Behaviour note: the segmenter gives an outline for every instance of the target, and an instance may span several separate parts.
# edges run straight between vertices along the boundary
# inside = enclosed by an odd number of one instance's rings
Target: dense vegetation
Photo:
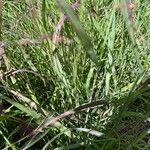
[[[0,0],[0,104],[0,149],[24,150],[28,149],[39,150],[53,149],[58,150],[76,149],[97,150],[146,150],[150,149],[150,77],[150,45],[149,41],[150,35],[150,4],[149,0],[112,0],[19,0]]]

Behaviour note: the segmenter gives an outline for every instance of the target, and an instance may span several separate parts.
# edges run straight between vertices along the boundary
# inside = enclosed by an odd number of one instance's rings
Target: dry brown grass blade
[[[131,4],[130,0],[125,0],[127,10],[128,14],[128,18],[132,23],[133,21],[133,17],[132,10],[130,6]]]
[[[14,75],[18,73],[25,73],[23,72],[31,73],[37,76],[42,80],[43,80],[44,84],[45,83],[44,78],[43,76],[39,74],[34,71],[24,68],[19,68],[21,69],[17,69],[9,71],[6,73],[5,72],[5,76],[10,76]]]
[[[4,43],[0,42],[0,61],[2,59],[4,54],[5,54],[4,47]]]
[[[60,120],[76,113],[80,112],[84,110],[90,109],[98,107],[102,108],[110,105],[109,104],[109,103],[104,100],[99,100],[101,101],[97,101],[89,103],[84,104],[80,106],[67,111],[56,117],[49,118],[49,117],[45,119],[43,123],[42,123],[32,132],[22,139],[18,141],[20,141],[25,140],[23,139],[31,137],[31,139],[29,141],[33,140],[36,136],[39,133],[43,131],[43,129],[47,128],[49,125],[53,125],[59,123]],[[23,147],[20,149],[24,149],[24,145]]]
[[[33,0],[27,0],[27,4],[29,7],[29,15],[34,22],[36,23],[37,20],[35,19],[39,18],[37,16],[37,12],[33,2]]]
[[[34,44],[40,44],[46,41],[51,40],[52,40],[52,33],[44,33],[46,34],[41,34],[37,39],[23,38],[15,42],[19,45],[24,46]],[[56,36],[56,39],[58,43],[61,42],[65,42],[63,43],[68,44],[72,43],[72,40],[68,39],[67,37],[63,36],[59,35],[61,36]]]
[[[91,109],[97,107],[104,108],[102,107],[108,106],[108,103],[104,100],[100,100],[102,101],[97,101],[89,103],[84,104],[80,106],[67,111],[56,117],[55,117],[48,119],[48,118],[40,125],[35,129],[33,134],[36,135],[40,132],[42,132],[45,127],[46,129],[49,125],[53,125],[62,119],[74,114],[87,109]]]
[[[5,44],[2,42],[0,42],[0,61],[2,58],[4,62],[7,70],[10,70],[11,66],[10,60],[8,59],[5,53]],[[11,76],[10,78],[11,78],[12,83],[15,83],[16,82],[15,78]],[[0,77],[2,81],[3,79],[3,74],[1,69],[1,72]],[[0,63],[0,68],[1,66],[1,61]]]
[[[119,10],[125,7],[127,6],[124,5],[120,2],[121,3],[115,3],[113,6],[113,7],[115,10]],[[136,3],[127,2],[126,4],[129,9],[132,9],[130,10],[134,9],[138,7]]]
[[[1,48],[0,52],[1,50],[1,59],[5,60],[4,61],[5,67],[6,65],[6,70],[11,70],[12,67],[11,63],[9,59],[6,55],[5,50],[5,44],[2,44]],[[10,77],[13,84],[16,82],[15,78],[12,76]]]
[[[26,45],[24,46],[31,44],[35,44],[36,43],[35,40],[33,40],[29,38],[23,38],[19,40],[16,42],[18,45]]]
[[[3,56],[5,53],[4,49],[4,45],[1,41],[0,46],[0,68],[1,66],[1,61],[3,57]],[[4,71],[0,70],[0,81],[4,80],[3,79],[3,72]]]
[[[67,15],[65,14],[61,16],[55,28],[52,40],[53,44],[52,50],[54,51],[58,45],[59,41],[58,41],[60,34],[61,29],[64,24],[64,22],[67,18]],[[75,10],[79,7],[79,2],[81,1],[78,0],[76,1],[72,4],[71,3],[71,7],[74,11]]]
[[[9,89],[10,94],[11,93],[19,99],[26,104],[28,104],[28,106],[34,110],[36,110],[37,112],[38,108],[38,103],[37,103],[30,99],[26,97],[20,93],[16,91]],[[46,112],[44,110],[41,111]]]
[[[134,31],[136,31],[135,22],[134,24],[134,19],[132,9],[131,5],[132,6],[131,4],[133,4],[129,1],[131,0],[125,0],[126,7],[128,15],[128,19],[130,23],[133,30]]]

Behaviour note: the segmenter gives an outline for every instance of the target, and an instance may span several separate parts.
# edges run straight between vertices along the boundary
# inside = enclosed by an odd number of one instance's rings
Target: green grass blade
[[[41,11],[42,15],[41,13],[43,25],[46,30],[47,30],[46,19],[46,15],[45,17],[46,11],[45,12],[46,8],[46,1],[44,0],[42,2],[42,10]]]
[[[82,44],[86,51],[89,57],[97,66],[98,68],[98,61],[95,53],[93,49],[93,46],[91,40],[88,35],[87,35],[85,31],[78,20],[73,11],[69,6],[64,0],[57,0],[58,5],[65,14],[67,14],[68,17],[70,21],[71,22],[73,27],[75,31],[78,35],[80,39]]]
[[[8,138],[4,135],[2,131],[0,129],[0,134],[4,139],[8,145],[11,145],[11,143]],[[14,148],[16,147],[12,145],[11,148],[13,150],[17,150],[17,148]],[[2,144],[2,143],[1,142],[1,144]]]
[[[3,99],[16,107],[23,112],[29,115],[29,116],[33,116],[31,117],[38,119],[41,115],[34,111],[30,109],[30,108],[23,105],[22,104],[15,101],[9,98],[4,96],[1,94],[0,93],[0,98]]]

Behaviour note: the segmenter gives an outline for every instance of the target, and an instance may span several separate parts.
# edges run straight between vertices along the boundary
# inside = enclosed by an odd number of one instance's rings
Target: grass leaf
[[[86,32],[81,25],[81,24],[78,20],[73,11],[65,1],[66,0],[57,0],[58,5],[67,16],[70,21],[71,22],[73,27],[75,31],[79,37],[81,41],[81,42],[85,49],[89,57],[97,66],[98,67],[99,65],[97,64],[99,64],[95,53],[93,49],[93,46],[91,40],[87,34],[86,33]]]

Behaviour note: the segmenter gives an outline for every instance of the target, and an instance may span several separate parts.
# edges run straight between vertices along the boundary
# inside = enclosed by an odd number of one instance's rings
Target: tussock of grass
[[[45,0],[28,0],[15,1],[0,1],[0,84],[0,139],[1,143],[0,148],[4,150],[10,148],[14,150],[19,149],[57,149],[105,149],[103,150],[117,149],[121,150],[128,149],[141,149],[146,150],[150,149],[149,136],[150,123],[149,118],[150,111],[149,107],[150,89],[150,72],[149,41],[150,25],[148,21],[150,17],[149,11],[150,9],[148,1],[135,0],[131,2],[128,0],[117,1],[85,0],[68,1],[64,0],[51,1]]]

